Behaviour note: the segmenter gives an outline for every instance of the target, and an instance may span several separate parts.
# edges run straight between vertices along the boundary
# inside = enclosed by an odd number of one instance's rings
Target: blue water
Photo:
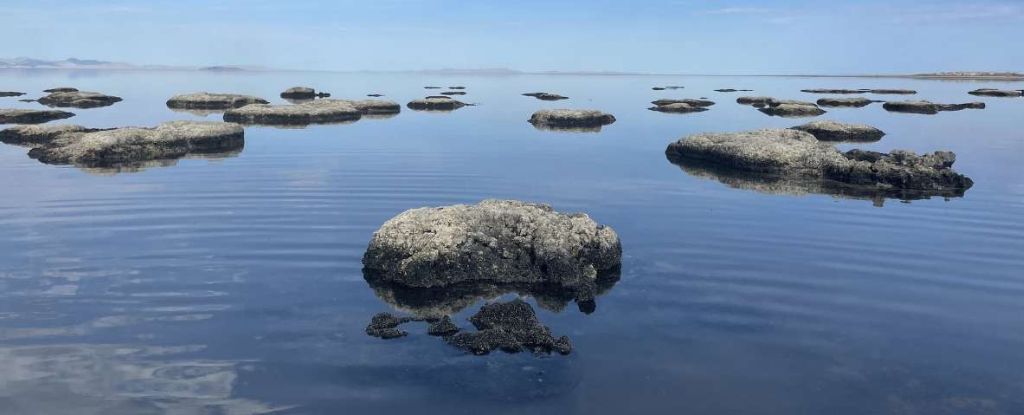
[[[145,126],[176,119],[220,119],[170,111],[163,103],[173,94],[203,90],[254,94],[273,100],[289,86],[308,85],[346,99],[379,92],[400,103],[431,94],[423,85],[466,85],[471,106],[449,113],[404,112],[393,118],[300,129],[247,127],[243,152],[223,158],[189,158],[137,171],[119,172],[40,164],[20,146],[0,146],[0,414],[193,414],[482,413],[940,414],[1024,414],[1024,137],[1019,126],[1024,99],[972,97],[965,92],[980,87],[1022,87],[1017,84],[842,78],[582,76],[444,76],[397,74],[2,71],[0,90],[21,90],[36,98],[44,88],[71,86],[124,97],[112,107],[71,111],[78,116],[61,122],[97,127]],[[489,197],[546,202],[561,211],[583,211],[619,232],[624,250],[621,279],[599,298],[594,314],[579,313],[575,305],[529,300],[555,335],[569,335],[576,349],[569,356],[495,353],[485,357],[466,355],[411,325],[409,336],[392,341],[368,337],[363,331],[373,313],[416,311],[377,295],[363,278],[360,259],[374,230],[397,213],[416,207],[476,202]],[[912,88],[933,102],[985,101],[989,108],[927,115],[889,114],[878,103],[861,109],[832,109],[819,119],[869,123],[889,133],[878,143],[839,146],[877,150],[955,151],[956,169],[976,182],[963,198],[912,200],[851,198],[801,191],[767,192],[729,186],[712,175],[693,175],[666,161],[665,145],[691,133],[791,126],[811,120],[774,118],[733,102],[741,93],[712,92],[727,87],[754,89],[752,94],[814,101],[804,88]],[[619,120],[596,134],[539,131],[525,121],[537,108],[604,109]],[[685,115],[648,112],[649,100],[705,96],[717,102],[708,112]],[[486,299],[448,305],[460,326]],[[518,95],[537,90],[571,96],[569,101],[545,102]],[[0,97],[0,108],[40,106]],[[683,90],[651,91],[657,85],[685,85]]]

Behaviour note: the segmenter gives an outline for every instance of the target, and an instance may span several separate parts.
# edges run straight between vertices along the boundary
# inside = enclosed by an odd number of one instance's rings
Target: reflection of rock
[[[984,109],[986,103],[978,102],[959,104],[945,104],[933,103],[929,101],[892,101],[883,104],[883,108],[891,112],[911,113],[920,114],[936,114],[942,111],[959,111],[965,109]]]
[[[614,123],[616,120],[614,116],[610,114],[595,110],[553,109],[547,109],[535,112],[531,117],[529,122],[537,127],[553,129],[575,129],[582,128],[599,129],[603,126]]]
[[[557,94],[542,92],[534,92],[530,93],[526,93],[522,94],[522,95],[536,98],[540,100],[548,101],[552,101],[568,99],[567,97]]]
[[[240,126],[217,122],[174,121],[163,123],[153,128],[139,128],[133,127],[99,130],[73,126],[43,126],[15,127],[0,133],[6,140],[18,140],[21,144],[34,146],[28,156],[49,164],[70,164],[82,167],[104,167],[139,166],[151,161],[177,159],[192,154],[222,153],[240,150],[244,145],[243,131]]]
[[[978,96],[1001,97],[1020,97],[1024,94],[1024,90],[1003,90],[988,88],[981,88],[983,89],[978,89],[968,92],[969,94]]]
[[[822,98],[816,101],[819,106],[830,107],[851,107],[858,108],[866,106],[876,101],[861,97],[857,97],[853,98]]]
[[[258,97],[247,95],[200,92],[199,93],[183,94],[172,97],[166,103],[167,107],[174,109],[205,110],[223,110],[241,107],[252,104],[267,104],[270,102]]]
[[[227,110],[223,117],[224,121],[229,122],[250,125],[267,125],[304,126],[312,124],[324,124],[349,122],[357,120],[362,116],[362,112],[348,102],[339,100],[319,100],[302,104],[286,105],[253,104],[239,108]]]
[[[564,214],[556,212],[549,206],[509,200],[486,200],[474,205],[458,205],[436,208],[421,208],[408,210],[384,223],[375,233],[363,258],[365,269],[378,274],[381,281],[423,288],[452,286],[460,283],[485,281],[502,284],[557,284],[576,291],[579,297],[592,299],[599,273],[618,267],[621,259],[621,246],[617,235],[611,228],[598,224],[585,214]]]
[[[679,164],[687,160],[706,163],[718,167],[804,180],[811,179],[832,181],[851,186],[869,187],[877,190],[903,190],[937,194],[962,193],[974,184],[970,179],[951,170],[956,156],[950,152],[937,152],[920,156],[908,151],[897,150],[889,154],[857,150],[841,153],[832,146],[819,142],[810,134],[801,131],[772,129],[737,133],[716,134],[712,133],[692,135],[670,144],[665,152],[669,160]]]
[[[843,123],[832,121],[814,121],[800,126],[791,127],[791,129],[807,132],[811,134],[820,141],[870,142],[877,141],[881,139],[886,133],[870,125],[862,124]]]
[[[94,92],[74,91],[66,92],[54,92],[37,100],[41,104],[52,107],[92,108],[109,106],[115,103],[122,101],[122,98]]]
[[[467,104],[451,98],[447,96],[431,96],[423,99],[414,100],[408,103],[407,107],[414,110],[429,111],[452,111],[466,106]]]
[[[0,109],[0,124],[38,124],[45,123],[50,121],[69,118],[74,116],[75,114],[69,112],[57,110],[41,110],[19,109]]]
[[[22,92],[6,91],[0,91],[0,97],[13,97],[22,96],[26,94]]]

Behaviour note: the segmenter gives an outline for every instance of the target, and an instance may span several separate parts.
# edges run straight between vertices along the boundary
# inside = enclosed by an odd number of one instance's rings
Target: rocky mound
[[[765,96],[743,96],[738,98],[737,98],[736,102],[740,104],[746,105],[763,106],[767,106],[770,101],[774,100],[774,98]]]
[[[546,109],[535,112],[528,121],[536,127],[557,129],[592,128],[600,129],[600,127],[614,123],[616,120],[614,116],[610,114],[595,110],[553,109]]]
[[[959,111],[965,109],[983,109],[986,107],[985,103],[979,102],[956,104],[945,104],[933,103],[929,101],[892,101],[883,104],[883,108],[891,112],[923,114],[934,114],[945,111]]]
[[[715,102],[705,99],[661,99],[650,102],[656,106],[662,106],[681,103],[696,107],[707,107],[715,105]]]
[[[49,125],[45,126],[31,125],[25,125],[8,128],[0,131],[0,141],[6,144],[30,147],[40,147],[48,145],[55,140],[65,134],[101,131],[101,129],[91,129],[76,125]]]
[[[174,109],[218,110],[224,110],[243,107],[252,104],[268,104],[270,101],[257,97],[248,95],[199,92],[198,93],[184,94],[174,96],[166,102],[167,107]]]
[[[540,100],[548,101],[552,101],[568,99],[568,97],[562,96],[557,94],[542,92],[534,92],[532,93],[526,93],[522,94],[522,95],[536,98]]]
[[[414,110],[435,111],[452,111],[468,105],[466,103],[453,99],[447,96],[430,96],[423,99],[414,100],[408,103],[407,107]]]
[[[239,108],[227,110],[223,117],[224,121],[242,124],[257,125],[301,126],[313,124],[320,124],[339,123],[355,121],[361,118],[362,112],[346,101],[336,100],[318,100],[299,104],[289,105],[252,104]]]
[[[56,120],[69,118],[74,116],[75,114],[69,112],[57,110],[42,110],[20,109],[0,109],[0,124],[38,124]]]
[[[822,98],[817,101],[817,105],[825,107],[847,107],[860,108],[869,105],[876,101],[861,97],[857,97],[853,98]]]
[[[772,99],[768,101],[767,106],[757,109],[761,112],[771,116],[788,117],[805,117],[818,116],[827,112],[816,105],[816,104],[808,102],[791,100],[778,100]]]
[[[815,121],[790,128],[792,129],[809,133],[820,141],[870,142],[877,141],[881,139],[886,133],[870,125],[862,124],[843,123],[823,120],[824,121]]]
[[[317,98],[323,98],[332,96],[328,93],[323,92],[317,93],[314,88],[304,87],[293,87],[283,91],[280,95],[281,98],[298,100],[309,100]]]
[[[696,106],[685,103],[670,103],[672,104],[658,105],[648,108],[649,110],[668,113],[691,113],[707,111],[709,109],[704,106]]]
[[[122,101],[122,98],[94,92],[76,91],[70,91],[66,92],[54,92],[37,100],[41,104],[52,107],[94,108],[109,106],[115,103]]]
[[[981,88],[983,89],[978,89],[968,92],[969,94],[978,96],[1001,97],[1019,97],[1024,96],[1024,90],[1003,90],[987,88]]]
[[[45,90],[42,92],[49,93],[54,93],[71,92],[75,92],[79,91],[78,89],[70,87],[56,87],[58,88],[53,88]]]

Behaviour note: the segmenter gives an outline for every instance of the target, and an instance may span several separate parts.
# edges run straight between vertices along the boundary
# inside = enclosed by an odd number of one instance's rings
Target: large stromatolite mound
[[[411,101],[407,105],[408,108],[419,111],[452,111],[469,105],[465,103],[447,96],[429,96],[425,98]]]
[[[41,104],[52,107],[92,108],[103,107],[109,106],[121,101],[121,97],[107,95],[95,92],[77,91],[53,92],[36,100]]]
[[[793,127],[791,129],[807,132],[811,134],[820,141],[866,142],[872,142],[880,140],[886,133],[872,126],[865,124],[842,123],[834,121],[820,120]]]
[[[771,116],[775,116],[791,118],[806,117],[811,117],[820,115],[827,112],[814,103],[792,100],[778,100],[772,99],[767,102],[767,106],[757,109],[761,112]]]
[[[288,105],[253,104],[239,108],[227,110],[223,117],[224,121],[246,125],[297,126],[304,126],[314,124],[327,124],[352,122],[361,118],[362,112],[347,101],[339,100],[319,100],[300,104]]]
[[[982,102],[977,102],[957,104],[945,104],[935,103],[928,101],[891,101],[883,104],[883,108],[888,111],[893,112],[933,115],[945,111],[958,111],[966,109],[983,109],[987,106]]]
[[[418,288],[446,287],[468,282],[483,281],[505,284],[549,284],[556,285],[593,297],[600,274],[617,268],[621,260],[621,246],[617,234],[609,227],[598,224],[585,214],[565,214],[554,211],[550,206],[511,200],[486,200],[474,205],[456,205],[437,208],[419,208],[406,211],[387,221],[375,232],[363,257],[364,267],[380,281]]]
[[[195,154],[221,154],[240,150],[244,145],[244,131],[239,125],[215,122],[172,121],[150,128],[131,127],[108,129],[90,129],[78,126],[28,126],[14,127],[0,132],[3,141],[33,147],[28,156],[49,164],[69,164],[82,167],[130,167],[156,160],[172,160]]]
[[[197,110],[224,110],[243,107],[252,104],[268,104],[270,101],[254,96],[237,94],[198,92],[195,93],[175,95],[166,102],[167,107],[174,109]]]
[[[791,180],[826,182],[826,186],[847,186],[884,192],[947,195],[960,195],[974,184],[970,179],[952,170],[955,157],[954,153],[941,151],[930,154],[920,155],[907,151],[897,150],[887,154],[857,150],[842,153],[830,145],[820,142],[810,133],[789,129],[768,129],[737,133],[706,133],[685,137],[667,147],[666,156],[674,163],[696,162],[714,167],[764,175]]]
[[[977,96],[1002,97],[1019,97],[1024,96],[1024,90],[1004,90],[988,88],[983,88],[967,92],[970,94]]]
[[[616,120],[614,116],[610,114],[595,110],[559,109],[544,109],[534,113],[528,121],[536,127],[542,129],[565,130],[599,131],[601,127],[614,123]]]
[[[20,109],[0,109],[0,124],[39,124],[51,121],[69,118],[74,116],[75,114],[69,112],[57,110],[42,110]]]
[[[822,98],[816,101],[817,105],[824,107],[846,107],[859,108],[867,106],[877,101],[875,101],[861,97],[855,97],[853,98]]]
[[[567,99],[569,98],[558,94],[543,92],[533,92],[531,93],[525,93],[521,95],[537,98],[536,99],[547,101],[554,101]]]

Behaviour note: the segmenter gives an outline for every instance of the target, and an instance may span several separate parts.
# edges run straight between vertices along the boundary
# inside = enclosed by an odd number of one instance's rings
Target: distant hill
[[[221,72],[228,72],[254,70],[265,70],[265,68],[244,66],[228,65],[208,66],[204,67],[186,66],[152,65],[138,65],[127,63],[88,59],[71,58],[60,60],[50,60],[22,57],[16,58],[0,58],[0,69],[55,69],[78,70],[197,70]]]
[[[976,80],[1024,80],[1024,73],[1014,72],[996,72],[974,71],[961,71],[959,72],[948,72],[926,73],[910,75],[909,77],[927,79],[953,79]]]

